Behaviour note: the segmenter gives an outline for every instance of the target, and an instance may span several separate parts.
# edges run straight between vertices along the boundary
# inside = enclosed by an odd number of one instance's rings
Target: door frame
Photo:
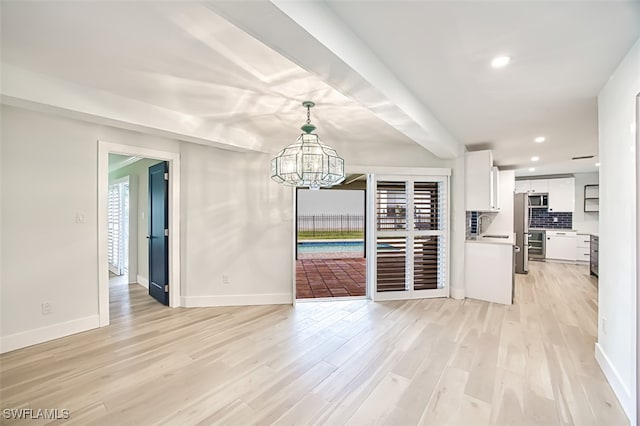
[[[165,161],[169,164],[169,268],[169,280],[170,286],[169,307],[181,307],[181,298],[184,293],[180,276],[180,154],[176,152],[165,151],[137,146],[109,142],[102,140],[98,140],[98,172],[97,187],[98,199],[98,293],[99,321],[100,328],[109,325],[109,285],[107,244],[108,240],[108,212],[107,208],[108,196],[109,174],[108,158],[110,153],[116,154],[137,156]]]
[[[293,201],[293,247],[292,288],[292,305],[295,306],[297,302],[332,301],[371,299],[369,292],[369,263],[367,247],[368,237],[368,223],[369,217],[367,199],[369,191],[368,175],[361,173],[367,176],[366,186],[364,190],[364,235],[365,271],[365,296],[348,296],[302,299],[297,299],[297,263],[298,225],[298,189],[308,189],[306,188],[292,187]],[[352,174],[356,174],[360,172],[348,172]]]

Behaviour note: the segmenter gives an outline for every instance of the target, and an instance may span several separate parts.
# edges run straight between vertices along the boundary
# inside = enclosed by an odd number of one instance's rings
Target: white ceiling
[[[224,13],[223,2],[195,3],[117,2],[5,2],[2,6],[2,62],[181,114],[186,122],[191,118],[216,126],[243,128],[259,140],[249,147],[273,153],[294,139],[305,114],[299,103],[308,98],[318,103],[312,118],[325,142],[341,141],[365,149],[369,140],[408,145],[412,134],[380,114],[378,104],[362,102],[362,84],[334,73],[340,67],[362,70],[331,49],[315,32],[313,40],[299,23],[286,24],[276,2],[241,3],[233,13]],[[597,93],[640,33],[640,2],[544,2],[446,2],[334,1],[322,4],[344,31],[354,35],[389,75],[407,88],[414,105],[421,104],[470,150],[490,147],[498,165],[519,169],[518,174],[525,174],[532,155],[540,156],[535,174],[595,170],[594,161],[571,162],[572,156],[597,154]],[[493,71],[488,64],[499,53],[514,57],[511,66]],[[304,55],[324,58],[314,67],[301,60]],[[285,44],[274,44],[271,33],[290,41]],[[540,134],[548,137],[544,144],[535,144],[532,139]],[[395,99],[387,89],[386,99]],[[313,4],[299,3],[299,9]]]
[[[260,144],[247,147],[273,153],[295,140],[307,116],[301,101],[311,99],[318,105],[312,112],[312,118],[324,143],[355,144],[365,148],[371,134],[391,144],[414,144],[411,140],[387,124],[375,118],[372,112],[349,99],[314,76],[223,19],[204,5],[196,3],[126,2],[18,2],[2,4],[2,63],[55,77],[63,80],[183,114],[187,118],[203,120],[215,126],[236,126],[259,138]],[[368,130],[352,132],[351,128]]]
[[[622,58],[640,34],[640,2],[546,2],[356,2],[330,1],[330,7],[425,104],[468,149],[492,147],[497,165],[522,167],[532,165],[531,156],[539,156],[542,167],[565,162],[575,156],[597,155],[597,94]],[[513,61],[507,68],[495,70],[489,66],[491,59],[499,55],[510,55]],[[538,145],[532,139],[543,134],[548,140]],[[576,163],[577,167],[594,167],[593,161]]]
[[[142,157],[134,156],[123,155],[110,153],[108,157],[108,162],[109,172],[113,172],[142,160]]]

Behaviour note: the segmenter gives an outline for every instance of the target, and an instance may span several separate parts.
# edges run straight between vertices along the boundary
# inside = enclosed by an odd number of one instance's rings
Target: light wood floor
[[[597,293],[586,267],[533,262],[529,276],[518,276],[515,306],[506,306],[470,300],[437,299],[401,302],[372,303],[364,300],[304,303],[291,306],[227,308],[170,309],[156,303],[137,285],[112,287],[112,326],[2,355],[1,408],[63,408],[71,411],[71,424],[175,424],[286,424],[493,425],[625,425],[629,423],[594,359]]]

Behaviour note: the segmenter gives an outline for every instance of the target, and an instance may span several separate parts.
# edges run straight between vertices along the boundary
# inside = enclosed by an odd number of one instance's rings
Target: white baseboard
[[[136,280],[137,283],[147,289],[148,289],[149,285],[148,280],[147,278],[140,276],[142,275],[137,275]]]
[[[0,339],[0,353],[4,353],[26,347],[56,339],[78,333],[97,328],[99,327],[99,315],[94,315],[86,317],[55,324],[2,337]]]
[[[625,385],[617,371],[611,363],[609,358],[597,342],[595,345],[595,358],[612,388],[628,418],[631,419],[631,424],[636,424],[634,418],[635,412],[634,401],[632,400],[630,391]]]
[[[261,305],[284,304],[290,305],[293,303],[292,298],[292,294],[288,293],[279,293],[275,294],[238,295],[197,296],[190,296],[182,297],[182,307],[204,307],[227,306],[238,306]]]
[[[465,291],[464,289],[456,288],[451,288],[450,290],[450,294],[451,298],[460,300],[465,298]]]

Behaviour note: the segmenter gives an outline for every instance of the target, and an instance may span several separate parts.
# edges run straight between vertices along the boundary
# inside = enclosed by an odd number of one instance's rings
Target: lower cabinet
[[[593,275],[598,276],[598,265],[599,243],[599,237],[591,234],[590,247],[590,274]]]
[[[547,240],[546,243],[546,259],[570,261],[575,262],[576,260],[576,241],[577,233],[574,231],[553,231],[547,230],[546,235]]]
[[[589,263],[591,255],[590,246],[590,240],[591,236],[588,234],[578,234],[576,238],[576,261],[579,262]]]

